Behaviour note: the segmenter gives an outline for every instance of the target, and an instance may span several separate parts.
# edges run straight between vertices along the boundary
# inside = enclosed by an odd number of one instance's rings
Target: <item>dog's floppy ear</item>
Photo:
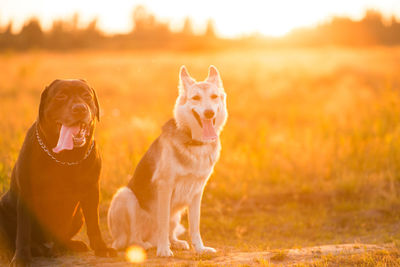
[[[180,82],[180,90],[185,90],[195,83],[195,80],[192,78],[190,76],[185,66],[183,65],[180,69],[180,76],[179,74]]]
[[[219,88],[223,88],[222,81],[220,77],[219,73],[215,66],[211,65],[210,65],[209,69],[209,73],[207,78],[206,80],[207,82],[215,84]]]
[[[100,120],[100,109],[98,100],[97,95],[94,89],[92,87],[91,89],[93,93],[95,106],[96,106],[96,117],[99,122]]]
[[[43,120],[44,116],[44,110],[46,101],[48,94],[50,88],[59,81],[59,79],[55,79],[50,85],[46,86],[44,90],[41,94],[41,97],[39,107],[39,113],[38,117],[39,121]]]

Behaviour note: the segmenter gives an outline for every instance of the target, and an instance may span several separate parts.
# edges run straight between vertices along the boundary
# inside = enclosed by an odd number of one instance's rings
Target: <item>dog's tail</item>
[[[130,229],[130,212],[126,209],[132,205],[131,200],[133,193],[128,187],[124,187],[119,189],[113,197],[110,206],[107,217],[109,230],[113,240],[112,247],[118,250],[123,249],[129,245]]]
[[[173,230],[172,234],[177,238],[178,237],[186,232],[186,230],[184,226],[180,223],[182,214],[183,211],[179,211],[181,212],[177,212],[172,219],[173,224],[171,225]]]
[[[180,222],[175,229],[175,233],[177,237],[178,237],[185,233],[186,231],[186,229]]]

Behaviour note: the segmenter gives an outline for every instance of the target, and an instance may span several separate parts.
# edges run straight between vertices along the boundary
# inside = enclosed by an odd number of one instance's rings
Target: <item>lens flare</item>
[[[147,256],[146,251],[142,248],[138,246],[130,246],[126,251],[126,258],[129,262],[134,263],[142,263],[146,260]]]

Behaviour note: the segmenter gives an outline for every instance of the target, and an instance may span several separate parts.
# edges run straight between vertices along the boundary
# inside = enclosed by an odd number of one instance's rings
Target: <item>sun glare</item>
[[[221,34],[230,37],[234,37],[238,35],[257,33],[269,36],[279,37],[284,35],[296,28],[315,26],[319,23],[328,20],[335,15],[345,15],[356,19],[362,17],[365,11],[358,5],[348,5],[344,7],[342,2],[324,3],[320,3],[323,1],[290,1],[277,1],[273,3],[266,1],[260,1],[253,4],[252,9],[245,9],[239,13],[229,12],[222,15],[215,14],[217,28]],[[248,4],[251,5],[252,1],[250,0]]]
[[[210,0],[198,1],[185,1],[173,0],[169,1],[157,0],[139,0],[134,2],[118,0],[112,5],[107,2],[98,1],[95,5],[90,1],[71,0],[66,2],[43,0],[38,4],[28,1],[21,7],[18,1],[7,1],[1,9],[7,12],[0,12],[0,24],[6,25],[12,19],[16,29],[20,28],[26,20],[32,17],[39,17],[45,30],[50,28],[54,19],[64,19],[70,17],[75,13],[79,13],[80,25],[84,26],[97,17],[99,28],[107,33],[127,33],[133,28],[132,19],[133,9],[138,5],[143,5],[159,20],[169,23],[173,29],[178,30],[182,27],[184,19],[188,17],[192,20],[195,33],[204,32],[206,21],[210,19],[214,21],[217,33],[223,37],[235,37],[257,33],[269,36],[282,36],[296,28],[312,26],[330,19],[333,16],[347,16],[354,19],[360,19],[368,8],[373,8],[381,10],[383,14],[389,17],[392,14],[400,14],[400,5],[395,7],[388,1],[363,1],[359,0],[349,1],[323,1],[315,0],[293,1],[285,0],[272,2],[268,1],[249,0],[245,1],[214,1]]]
[[[204,28],[205,21],[209,19],[214,20],[216,28],[218,34],[224,37],[235,37],[258,33],[269,36],[282,36],[296,28],[314,26],[329,19],[334,16],[347,16],[354,19],[361,19],[368,8],[381,8],[384,14],[388,14],[387,9],[391,4],[381,2],[381,7],[377,4],[373,5],[360,0],[348,1],[337,0],[328,2],[316,0],[294,1],[285,0],[272,2],[268,1],[249,0],[245,1],[213,1],[209,0],[199,1],[179,1],[179,4],[173,4],[169,1],[163,1],[151,0],[143,3],[149,10],[153,12],[164,21],[168,21],[177,28],[182,25],[182,21],[186,16],[190,17],[197,32],[201,32]],[[400,12],[391,8],[392,12]]]
[[[138,246],[130,246],[126,251],[126,258],[129,262],[134,263],[142,263],[146,260],[147,256],[146,251],[142,248]]]

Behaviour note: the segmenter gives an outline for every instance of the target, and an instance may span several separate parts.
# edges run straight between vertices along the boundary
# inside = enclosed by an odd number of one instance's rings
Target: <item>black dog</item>
[[[13,255],[11,266],[26,266],[30,264],[31,256],[45,256],[52,253],[56,247],[78,251],[84,251],[88,249],[85,243],[70,239],[82,228],[84,216],[86,223],[90,246],[98,256],[115,256],[116,252],[106,246],[100,233],[98,209],[99,201],[99,178],[101,167],[101,160],[94,139],[94,131],[96,122],[99,118],[99,106],[95,92],[84,80],[55,80],[42,92],[38,119],[29,129],[12,173],[10,189],[2,197],[0,201],[0,241]]]

